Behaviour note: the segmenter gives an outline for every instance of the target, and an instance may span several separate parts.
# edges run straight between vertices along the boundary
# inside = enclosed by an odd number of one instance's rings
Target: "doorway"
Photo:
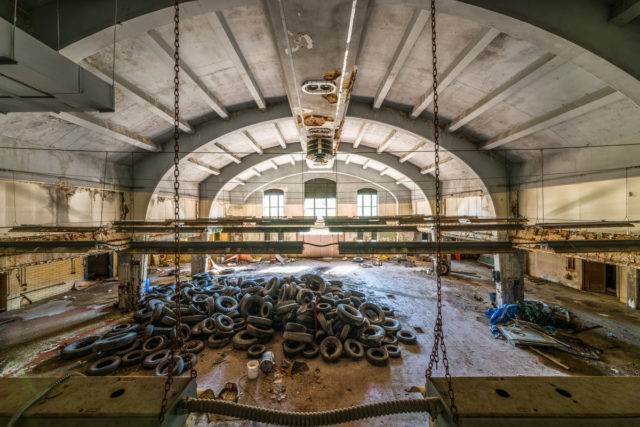
[[[7,311],[8,294],[8,290],[9,274],[7,273],[0,273],[0,312]]]
[[[602,293],[606,293],[606,265],[602,263],[586,261],[584,263],[584,290],[587,291]]]
[[[606,293],[610,295],[617,296],[617,269],[615,265],[606,264],[606,273],[605,277],[606,287]]]
[[[86,262],[86,269],[85,280],[94,280],[100,278],[109,278],[112,270],[111,265],[110,254],[106,253],[105,254],[93,255],[87,257]]]

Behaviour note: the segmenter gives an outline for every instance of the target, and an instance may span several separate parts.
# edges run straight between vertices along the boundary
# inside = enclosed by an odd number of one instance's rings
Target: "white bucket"
[[[253,380],[257,379],[258,375],[259,362],[256,360],[252,360],[247,363],[247,370],[248,379]]]

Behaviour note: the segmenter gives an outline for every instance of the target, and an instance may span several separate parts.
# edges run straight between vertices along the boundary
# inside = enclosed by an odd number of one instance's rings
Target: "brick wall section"
[[[66,292],[72,289],[74,282],[80,280],[84,280],[84,265],[85,259],[80,257],[71,259],[33,266],[26,267],[21,271],[26,271],[25,278],[26,286],[21,286],[17,278],[18,268],[9,272],[9,285],[8,310],[19,308],[21,304],[28,304],[28,301],[20,296],[20,293],[24,293],[31,301],[36,301]],[[72,263],[76,265],[72,274]]]

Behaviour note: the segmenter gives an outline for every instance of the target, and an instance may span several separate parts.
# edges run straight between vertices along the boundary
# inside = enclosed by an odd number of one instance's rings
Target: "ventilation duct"
[[[0,18],[0,112],[86,112],[91,111],[110,112],[114,111],[114,91],[113,86],[103,81],[38,40],[5,20]]]

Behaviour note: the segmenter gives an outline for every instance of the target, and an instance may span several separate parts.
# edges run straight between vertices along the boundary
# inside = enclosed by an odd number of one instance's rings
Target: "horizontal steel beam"
[[[539,223],[535,224],[535,228],[536,227],[547,229],[565,229],[588,228],[620,228],[635,227],[633,223],[625,221],[596,221],[594,222],[580,222],[546,223]]]
[[[32,253],[84,253],[89,251],[103,248],[105,242],[101,241],[77,241],[69,240],[62,241],[0,241],[0,254],[5,255],[10,255],[19,254],[27,252]]]
[[[609,252],[640,252],[640,239],[634,239],[614,240],[607,239],[603,240],[575,240],[553,241],[543,241],[539,242],[541,249],[550,249],[557,253],[586,253]]]
[[[526,228],[523,224],[515,223],[501,223],[497,224],[483,223],[473,223],[469,224],[460,223],[456,224],[444,224],[440,227],[442,231],[488,231],[511,230],[518,230]]]
[[[310,227],[300,226],[276,226],[278,225],[270,226],[251,226],[223,227],[221,232],[226,233],[248,233],[287,232],[306,232],[310,231]]]
[[[92,232],[96,232],[104,228],[103,227],[93,226],[56,226],[34,225],[20,225],[10,229],[9,232],[46,232],[50,233],[63,232],[76,232],[81,233]]]
[[[418,230],[416,226],[404,226],[382,225],[364,225],[362,226],[335,226],[329,227],[329,232],[417,232]]]
[[[180,242],[181,253],[186,254],[301,254],[303,251],[303,242],[244,241],[222,242],[218,241],[214,242],[210,242],[193,241],[191,242]],[[173,254],[175,250],[175,245],[173,241],[159,241],[155,242],[131,242],[126,252],[137,254]]]
[[[340,254],[431,254],[435,253],[435,242],[339,242],[338,245]],[[471,242],[465,241],[463,242],[441,242],[440,248],[442,253],[451,254],[472,254],[495,253],[512,253],[517,251],[509,241],[499,241]]]

